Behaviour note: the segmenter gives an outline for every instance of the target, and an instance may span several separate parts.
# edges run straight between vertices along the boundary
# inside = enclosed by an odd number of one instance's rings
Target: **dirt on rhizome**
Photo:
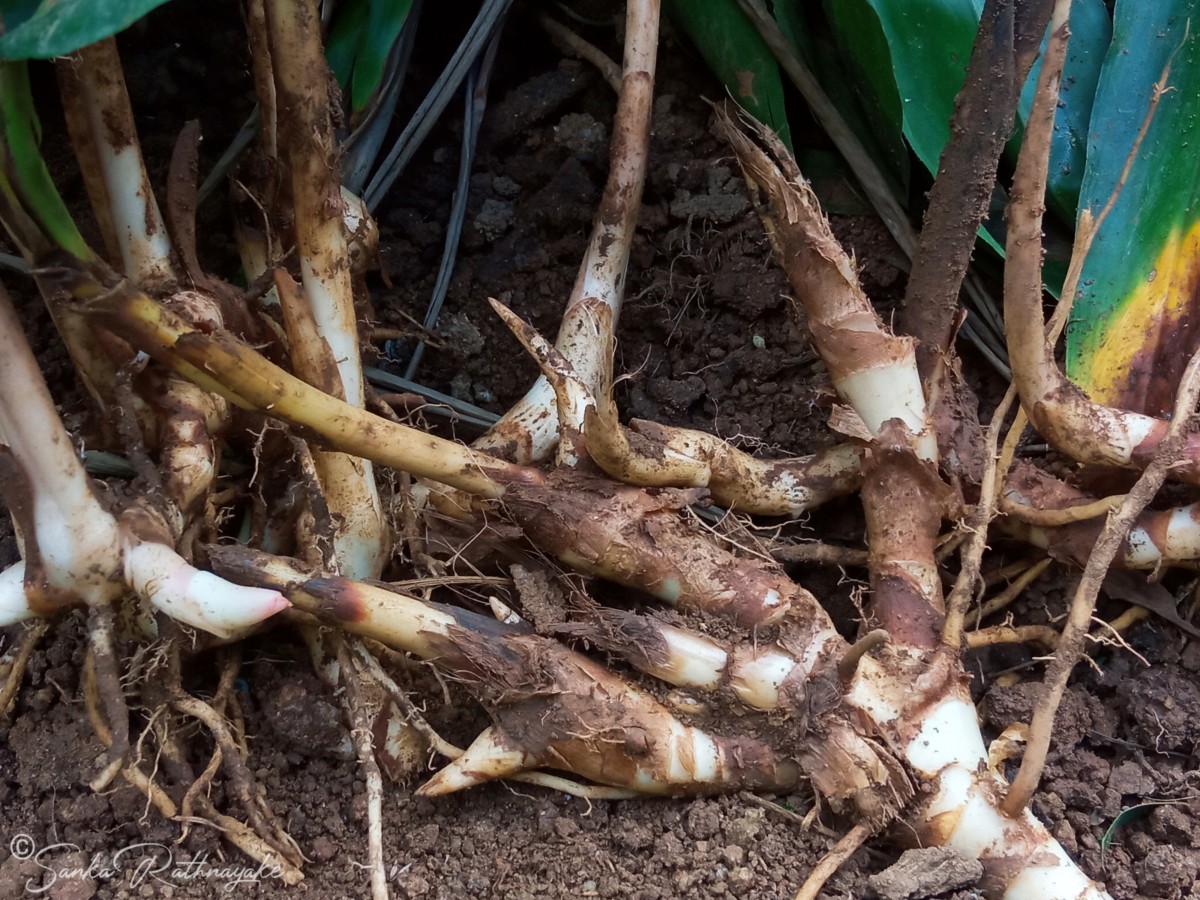
[[[236,697],[251,748],[250,765],[275,812],[308,859],[302,884],[288,888],[229,847],[210,826],[164,821],[135,789],[119,781],[101,795],[87,787],[102,752],[81,700],[86,638],[81,613],[57,620],[29,662],[26,680],[0,730],[0,897],[45,896],[54,898],[209,897],[227,889],[328,898],[366,895],[366,791],[336,699],[316,676],[303,643],[284,626],[244,645]],[[619,400],[623,415],[711,431],[750,451],[799,456],[831,445],[829,381],[788,309],[789,293],[728,149],[711,132],[711,109],[701,100],[724,92],[691,51],[668,32],[661,49],[648,176],[619,332]],[[820,815],[804,820],[814,801],[807,793],[758,799],[744,795],[695,800],[586,801],[534,787],[497,783],[434,800],[414,797],[414,780],[388,785],[384,808],[385,857],[392,896],[421,898],[692,897],[790,898],[828,848],[839,822]],[[605,177],[615,93],[589,64],[562,57],[523,9],[508,22],[473,171],[460,254],[440,321],[418,375],[421,383],[499,414],[523,394],[538,370],[484,301],[495,296],[545,334],[553,334],[577,270]],[[1078,673],[1060,711],[1051,760],[1033,807],[1065,849],[1117,897],[1200,897],[1200,791],[1195,762],[1200,733],[1200,648],[1172,625],[1152,618],[1130,633],[1128,649],[1107,648]],[[251,111],[243,29],[236,3],[166,5],[120,39],[147,160],[163,167],[184,119],[200,118],[210,165]],[[458,163],[460,123],[448,113],[381,207],[380,269],[369,277],[373,317],[382,333],[415,335],[437,273]],[[1030,716],[1040,671],[1033,649],[993,648],[967,660],[987,730],[993,734]],[[69,363],[30,284],[5,277],[68,427],[84,441],[95,432]],[[886,311],[904,293],[903,257],[876,218],[835,214],[837,236],[856,254],[866,292]],[[435,730],[462,745],[487,722],[466,693],[417,667],[402,673]],[[905,896],[903,885],[867,881],[896,860],[904,835],[863,847],[825,887],[828,897]],[[828,605],[847,634],[853,633],[865,569],[809,564],[791,573]],[[862,514],[853,500],[833,504],[781,533],[862,550]],[[1025,623],[1051,622],[1061,615],[1073,574],[1058,569],[1027,590],[1014,614]],[[201,254],[215,272],[235,265],[224,199],[201,209]],[[446,13],[445,28],[429,27],[414,59],[411,96],[431,82],[449,50],[458,13]],[[46,102],[46,143],[60,188],[81,210],[85,202],[62,128]],[[505,552],[502,531],[444,551],[449,572],[483,571]],[[437,431],[469,441],[478,432],[410,402],[408,410]],[[215,687],[216,665],[202,655],[184,675],[189,689],[201,695]],[[393,336],[370,347],[384,368],[413,343]],[[984,397],[998,392],[990,373],[967,353],[967,373]],[[0,526],[0,567],[18,558],[8,520]],[[821,191],[853,209],[853,191],[835,175]],[[593,29],[588,37],[619,57],[615,28]],[[219,779],[211,788],[214,806],[237,810]],[[43,98],[53,100],[52,73],[34,69]],[[6,651],[23,629],[14,626],[0,638]],[[936,896],[974,898],[974,892],[946,890]],[[457,602],[487,603],[479,591]]]

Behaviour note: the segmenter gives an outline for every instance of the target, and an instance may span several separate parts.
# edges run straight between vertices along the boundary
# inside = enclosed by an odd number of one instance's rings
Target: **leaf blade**
[[[735,100],[760,121],[770,126],[791,149],[791,136],[784,101],[782,79],[777,62],[754,26],[742,11],[735,0],[674,0],[670,6],[672,18],[679,24]]]
[[[1113,39],[1102,70],[1089,133],[1088,159],[1080,201],[1098,213],[1114,190],[1149,107],[1155,84],[1170,60],[1170,90],[1163,94],[1118,199],[1097,233],[1082,272],[1081,283],[1067,330],[1067,374],[1098,402],[1162,416],[1172,408],[1176,385],[1189,358],[1200,344],[1200,158],[1193,149],[1200,137],[1200,32],[1187,25],[1200,17],[1200,0],[1170,0],[1148,5],[1121,0],[1116,6]]]
[[[0,11],[8,28],[0,40],[0,59],[16,60],[27,59],[45,59],[66,55],[87,45],[111,36],[123,30],[168,0],[40,0],[35,6],[26,0],[0,0]]]

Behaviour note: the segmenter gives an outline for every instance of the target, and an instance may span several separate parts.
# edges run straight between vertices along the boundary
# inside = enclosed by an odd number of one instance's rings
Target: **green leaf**
[[[27,254],[42,250],[46,241],[71,253],[79,259],[91,259],[93,254],[80,234],[47,169],[39,150],[40,128],[32,100],[26,61],[0,62],[0,177],[4,198],[0,215],[13,238]]]
[[[1157,807],[1168,805],[1183,804],[1186,800],[1174,799],[1165,799],[1161,800],[1151,800],[1132,806],[1124,807],[1114,819],[1103,835],[1100,844],[1102,860],[1106,854],[1119,830],[1125,825],[1131,822],[1148,816]]]
[[[1164,0],[1151,4],[1129,0],[1117,0],[1112,43],[1105,58],[1092,112],[1086,169],[1080,203],[1098,213],[1112,195],[1151,103],[1155,83],[1170,60],[1169,89],[1162,95],[1130,173],[1085,262],[1067,333],[1067,373],[1098,402],[1162,416],[1171,409],[1179,377],[1200,342],[1200,153],[1200,103],[1200,0]]]
[[[887,156],[888,169],[901,173],[905,189],[908,182],[908,154],[903,135],[903,107],[893,71],[891,53],[878,16],[866,0],[825,0],[825,10],[845,69],[849,77],[845,86],[855,90],[872,134]]]
[[[781,30],[800,57],[817,79],[825,93],[888,179],[894,193],[904,202],[908,192],[910,156],[901,131],[898,95],[891,80],[889,95],[885,84],[881,95],[858,70],[857,60],[848,53],[842,36],[831,26],[829,15],[833,11],[793,1],[776,4],[775,15]],[[873,12],[867,9],[868,23],[874,22],[874,38],[878,40],[872,50],[882,52],[887,78],[891,78],[886,45]]]
[[[16,60],[49,58],[68,54],[87,45],[111,36],[123,30],[168,0],[0,0],[0,13],[3,17],[6,32],[0,39],[0,59]]]
[[[940,0],[918,3],[907,0],[864,0],[875,12],[890,50],[892,67],[902,115],[904,134],[917,156],[931,173],[936,172],[942,148],[948,139],[955,97],[963,84],[984,0]],[[863,0],[835,0],[834,6],[847,6],[851,11]]]
[[[791,148],[791,136],[785,109],[782,82],[778,64],[756,29],[734,0],[674,0],[670,4],[671,15],[695,45],[709,66],[726,87],[735,101],[778,133],[785,145]]]
[[[327,61],[343,90],[348,90],[352,114],[359,114],[369,105],[381,82],[388,57],[412,8],[412,0],[350,0],[341,5],[331,28],[326,49]]]
[[[325,52],[327,63],[339,84],[344,91],[349,87],[355,61],[363,41],[369,14],[368,7],[369,0],[347,0],[339,5],[328,34]]]

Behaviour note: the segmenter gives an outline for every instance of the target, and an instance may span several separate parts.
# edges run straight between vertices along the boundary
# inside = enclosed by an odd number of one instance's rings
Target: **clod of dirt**
[[[1159,898],[1178,898],[1183,896],[1183,891],[1196,882],[1200,856],[1197,851],[1159,845],[1151,848],[1136,870],[1139,890],[1143,896]]]
[[[597,80],[594,71],[573,60],[563,60],[556,69],[536,76],[508,93],[492,110],[486,120],[481,141],[481,152],[489,152],[499,145],[527,134],[534,124],[546,118]]]
[[[714,166],[705,171],[705,187],[702,193],[694,193],[680,188],[670,203],[670,214],[679,220],[695,218],[721,224],[731,223],[747,211],[750,205],[742,179],[733,177],[730,168],[723,166]]]
[[[1200,738],[1200,689],[1187,677],[1172,668],[1155,667],[1141,671],[1131,684],[1123,685],[1121,692],[1128,698],[1128,712],[1138,741],[1158,752],[1191,752]]]
[[[19,897],[24,896],[28,887],[39,886],[41,868],[35,859],[22,859],[14,854],[0,864],[0,896]]]
[[[983,873],[982,864],[977,860],[964,857],[952,848],[939,847],[907,850],[893,866],[868,878],[868,885],[884,900],[918,900],[976,883]]]
[[[55,704],[46,712],[21,715],[8,732],[8,743],[17,757],[16,780],[36,791],[48,791],[86,782],[95,774],[91,770],[92,763],[99,758],[104,749],[95,737],[90,724],[85,716],[76,714],[65,704]]]
[[[701,802],[695,804],[686,816],[686,828],[688,835],[694,839],[701,840],[713,837],[720,829],[720,819],[717,804],[710,802]]]
[[[1011,686],[996,685],[987,694],[987,723],[999,732],[1016,723],[1028,723],[1031,719],[1033,710],[1042,693],[1042,686],[1035,682],[1024,682]],[[1074,685],[1064,695],[1055,720],[1053,747],[1071,747],[1080,742],[1093,727],[1086,690]]]
[[[506,232],[512,225],[515,215],[514,206],[512,202],[489,198],[485,200],[482,208],[473,221],[473,226],[487,241],[494,241]]]
[[[1200,806],[1194,801],[1188,806],[1177,804],[1166,804],[1155,808],[1150,816],[1149,827],[1151,835],[1159,841],[1186,846],[1198,844],[1197,835],[1200,829],[1196,813]]]
[[[554,142],[576,154],[596,155],[606,151],[608,143],[608,130],[604,125],[586,113],[569,113],[562,118],[555,129]]]
[[[465,314],[453,313],[443,316],[437,331],[438,336],[447,351],[462,359],[470,358],[481,353],[485,345],[485,341],[478,327]]]
[[[762,831],[765,815],[764,811],[760,809],[748,809],[739,818],[731,820],[725,827],[725,835],[731,847],[743,850],[752,847]]]
[[[308,756],[350,759],[354,757],[354,751],[339,709],[322,696],[322,686],[313,677],[300,674],[281,682],[275,689],[261,693],[264,716],[274,732],[295,752]]]
[[[1154,781],[1140,763],[1131,760],[1114,767],[1108,785],[1123,795],[1138,797],[1145,797],[1153,793],[1156,787]]]

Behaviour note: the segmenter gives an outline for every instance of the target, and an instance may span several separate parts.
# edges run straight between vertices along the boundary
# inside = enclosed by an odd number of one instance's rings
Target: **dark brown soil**
[[[96,796],[87,787],[101,752],[79,697],[84,628],[77,613],[58,622],[34,658],[9,724],[0,724],[0,898],[42,894],[53,898],[204,897],[252,891],[256,896],[367,897],[365,783],[348,755],[337,700],[315,677],[298,640],[282,629],[249,644],[237,695],[251,736],[251,768],[309,861],[300,887],[273,882],[201,824],[180,842],[181,825],[164,821],[127,785]],[[753,450],[798,454],[826,446],[829,389],[804,337],[787,313],[788,294],[728,153],[709,132],[710,113],[700,96],[720,97],[723,91],[672,37],[664,41],[649,176],[620,329],[621,402],[624,414],[710,430]],[[789,898],[832,841],[794,821],[812,802],[806,795],[776,797],[774,810],[737,796],[693,801],[583,801],[535,788],[497,784],[434,801],[415,798],[412,784],[392,784],[385,799],[385,854],[393,896],[426,898],[675,897]],[[493,295],[551,336],[578,266],[606,170],[607,139],[616,97],[586,65],[560,59],[527,19],[512,21],[472,184],[463,248],[439,331],[418,378],[499,413],[529,386],[536,369],[484,303]],[[1131,632],[1131,649],[1095,647],[1096,667],[1082,667],[1061,709],[1053,755],[1033,808],[1073,856],[1116,897],[1200,898],[1200,773],[1200,649],[1170,625],[1152,620]],[[456,125],[445,125],[418,157],[382,212],[384,279],[370,282],[379,323],[400,328],[421,317],[434,279],[457,159]],[[215,91],[204,56],[165,42],[201,41],[186,14],[169,7],[129,40],[134,94],[150,156],[162,162],[183,118],[202,117],[211,159],[248,110]],[[968,662],[990,734],[1028,717],[1041,672],[1028,649],[981,653]],[[904,289],[897,252],[876,219],[835,220],[838,235],[857,253],[868,293],[889,309]],[[857,854],[828,884],[825,897],[870,896],[867,877],[896,861],[902,844],[881,837]],[[416,673],[432,725],[454,741],[468,741],[485,719],[457,690],[448,707],[437,684]],[[33,341],[68,414],[79,408],[66,359],[20,285]],[[850,589],[863,572],[813,569],[793,573],[853,629]],[[1059,614],[1070,575],[1058,573],[1031,588],[1014,613],[1025,621],[1049,621]],[[861,523],[853,502],[822,511],[806,533],[860,547]],[[217,213],[210,213],[206,255],[215,267],[230,257]],[[234,10],[208,37],[236,54],[241,32]],[[191,690],[213,689],[215,665],[200,655],[186,674]],[[8,523],[0,536],[0,564],[16,558]],[[247,85],[223,74],[222,91],[245,97]],[[418,82],[427,82],[437,63],[418,58]],[[238,814],[218,782],[212,801]],[[207,760],[207,737],[197,735],[196,761]],[[613,51],[611,30],[589,35]],[[1145,805],[1113,828],[1121,809]],[[976,898],[970,887],[937,896]]]

